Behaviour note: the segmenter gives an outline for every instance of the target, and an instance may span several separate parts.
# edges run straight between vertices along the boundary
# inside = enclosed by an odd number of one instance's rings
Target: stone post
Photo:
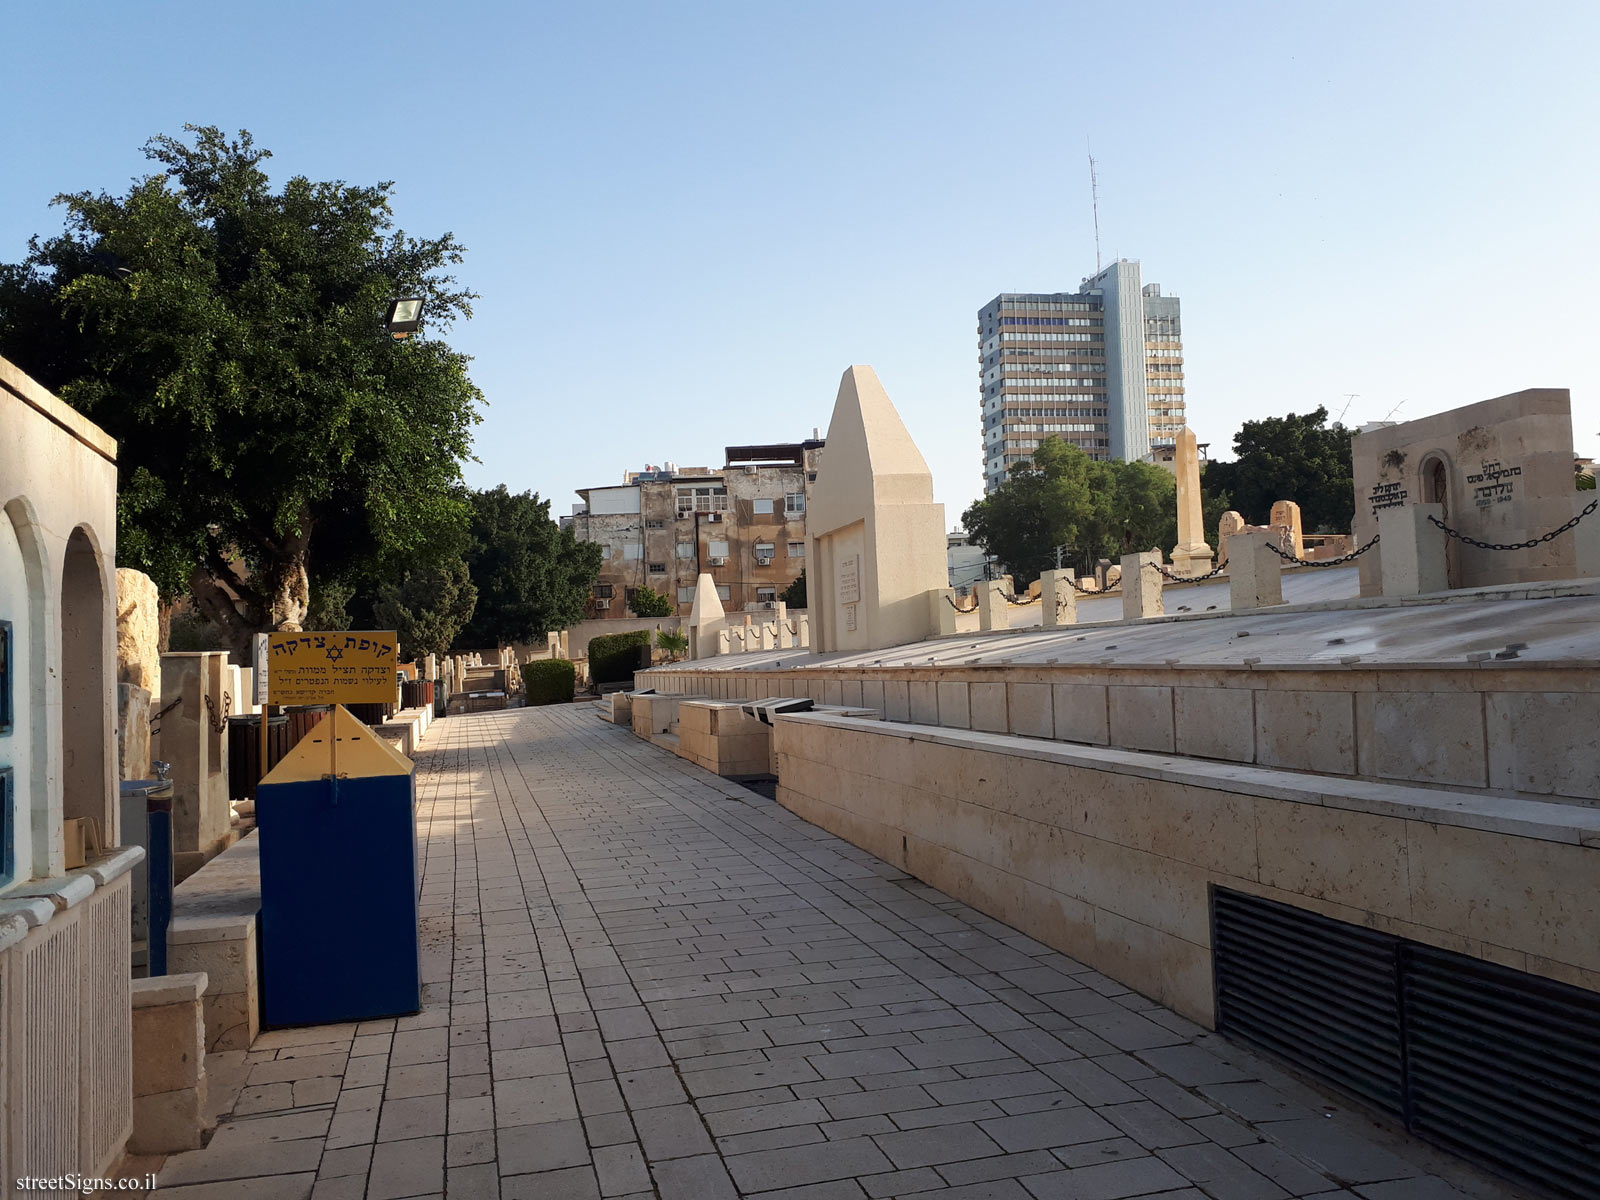
[[[1051,628],[1073,625],[1077,623],[1077,610],[1076,591],[1071,584],[1076,575],[1071,569],[1048,570],[1041,574],[1041,620],[1043,628]]]
[[[1176,444],[1176,486],[1178,541],[1172,552],[1173,573],[1189,576],[1205,574],[1211,569],[1212,551],[1205,539],[1197,439],[1193,431],[1186,426],[1178,434]]]
[[[759,648],[764,651],[776,649],[776,624],[763,621],[759,628]]]
[[[117,729],[119,778],[123,780],[150,778],[150,724],[151,704],[149,691],[143,687],[129,683],[118,683],[117,688]]]
[[[731,653],[732,630],[724,627],[715,631],[716,642],[715,655],[720,656],[725,656]]]
[[[981,582],[977,590],[979,625],[980,630],[985,631],[1009,629],[1010,618],[1006,600],[1006,584],[1004,580]]]
[[[1271,508],[1268,524],[1286,534],[1286,539],[1290,544],[1282,547],[1286,550],[1292,552],[1297,559],[1304,557],[1304,546],[1300,506],[1293,501],[1279,500]]]
[[[1218,545],[1217,552],[1220,562],[1231,562],[1229,543],[1230,538],[1244,529],[1247,524],[1238,512],[1230,510],[1223,513],[1219,521]]]
[[[1126,621],[1164,615],[1162,592],[1163,577],[1152,567],[1160,565],[1160,551],[1148,551],[1122,556],[1120,561],[1122,570],[1121,585],[1123,604],[1123,617]]]
[[[809,618],[807,614],[801,614],[798,619],[799,632],[798,633],[798,646],[801,648],[810,648]]]
[[[787,603],[779,599],[776,603],[776,649],[784,650],[789,648],[792,644],[791,634],[789,629]]]
[[[437,679],[437,659],[435,654],[429,654],[424,658],[425,681],[431,681]]]
[[[1582,579],[1600,578],[1600,510],[1581,519],[1573,531],[1576,573],[1576,577]],[[1574,516],[1579,516],[1587,505],[1600,497],[1600,491],[1590,490],[1576,493],[1574,509]]]
[[[209,982],[205,973],[186,973],[131,980],[131,1016],[133,1123],[127,1149],[143,1156],[198,1149],[204,1142],[207,1081],[204,1068],[205,1044],[202,997]]]
[[[216,731],[215,722],[223,716],[227,653],[219,652],[165,654],[161,658],[163,706],[176,704],[159,719],[159,757],[171,763],[174,788],[172,817],[175,869],[183,878],[220,850],[230,830],[231,817],[228,794],[225,732]]]
[[[1380,510],[1377,514],[1378,532],[1381,539],[1381,586],[1384,597],[1408,596],[1446,591],[1449,587],[1446,552],[1447,535],[1428,521],[1429,515],[1443,519],[1443,506],[1439,504],[1418,504]]]
[[[1228,576],[1230,587],[1230,608],[1236,613],[1282,604],[1282,560],[1274,551],[1277,535],[1268,529],[1231,533],[1229,540]]]
[[[948,588],[930,589],[928,596],[931,609],[930,625],[941,637],[958,633],[956,624],[957,612],[954,606],[959,602],[955,588]]]

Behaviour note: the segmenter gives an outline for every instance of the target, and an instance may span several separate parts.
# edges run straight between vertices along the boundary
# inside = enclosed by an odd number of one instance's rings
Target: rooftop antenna
[[[1403,400],[1398,403],[1387,413],[1383,419],[1384,421],[1388,421],[1403,405],[1407,401]]]
[[[1096,164],[1091,151],[1087,154],[1091,178],[1091,191],[1094,227],[1096,252],[1096,274],[1098,275],[1102,268],[1100,238],[1098,220],[1098,197]],[[1090,147],[1086,138],[1086,150]]]
[[[1360,394],[1352,393],[1343,394],[1346,400],[1346,404],[1335,421],[1336,424],[1342,423],[1354,399],[1359,398]]]

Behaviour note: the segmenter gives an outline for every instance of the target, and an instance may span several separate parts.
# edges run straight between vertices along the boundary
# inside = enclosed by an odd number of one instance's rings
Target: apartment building
[[[1085,280],[1077,293],[1000,294],[977,313],[985,492],[990,492],[1006,479],[1009,468],[1030,456],[1042,438],[1053,433],[1098,459],[1137,460],[1174,443],[1185,418],[1180,302],[1177,297],[1162,296],[1159,284],[1142,284],[1140,263],[1123,259]]]
[[[722,468],[662,466],[627,472],[621,485],[578,489],[582,502],[562,524],[570,524],[578,538],[602,545],[607,553],[588,608],[592,617],[631,617],[629,602],[638,586],[645,585],[674,597],[679,615],[688,614],[699,573],[710,573],[728,612],[770,607],[805,566],[805,514],[824,441],[817,436],[804,442],[726,447]]]

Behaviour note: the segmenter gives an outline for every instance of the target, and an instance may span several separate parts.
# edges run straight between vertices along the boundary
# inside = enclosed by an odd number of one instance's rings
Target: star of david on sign
[[[330,662],[337,662],[343,657],[343,649],[330,646],[326,648],[325,653]]]

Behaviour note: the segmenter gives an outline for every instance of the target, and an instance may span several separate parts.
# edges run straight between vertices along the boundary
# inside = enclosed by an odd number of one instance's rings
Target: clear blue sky
[[[277,3],[61,3],[10,4],[0,21],[7,66],[0,79],[0,259],[20,258],[29,234],[61,227],[47,200],[58,191],[124,187],[146,168],[137,147],[188,122],[249,129],[273,153],[273,176],[396,181],[398,223],[418,235],[454,231],[470,249],[463,278],[482,295],[475,318],[454,332],[489,400],[469,480],[540,491],[565,513],[578,486],[611,482],[646,463],[719,464],[724,444],[800,438],[827,422],[840,372],[855,361],[874,364],[930,463],[950,525],[981,488],[974,313],[999,291],[1073,290],[1095,265],[1084,143],[1098,158],[1103,252],[1142,260],[1144,277],[1183,299],[1190,423],[1224,458],[1242,419],[1351,403],[1346,422],[1419,416],[1529,386],[1571,387],[1580,453],[1600,454],[1600,363],[1589,301],[1600,251],[1600,91],[1593,83],[1600,7],[1590,3],[874,3]]]

